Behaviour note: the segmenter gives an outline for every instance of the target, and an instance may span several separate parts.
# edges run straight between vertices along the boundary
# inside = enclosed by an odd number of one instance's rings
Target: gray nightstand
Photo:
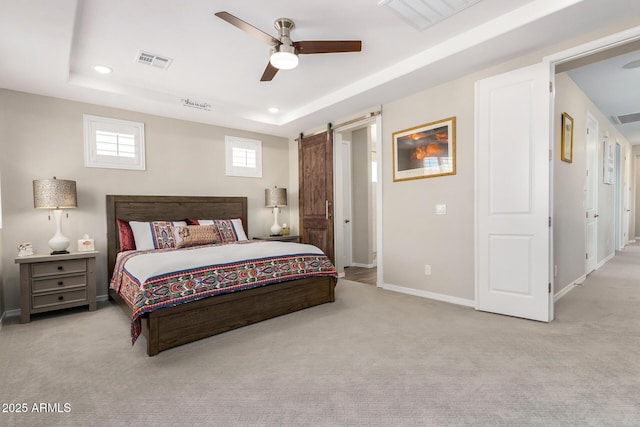
[[[96,309],[96,279],[95,268],[97,251],[91,251],[57,255],[36,255],[16,258],[14,262],[20,264],[20,289],[21,323],[28,323],[32,314],[85,305],[92,311]]]
[[[253,237],[254,240],[262,240],[275,241],[290,242],[294,242],[299,243],[300,239],[299,236],[293,235],[287,235],[285,236],[271,236],[257,237]]]

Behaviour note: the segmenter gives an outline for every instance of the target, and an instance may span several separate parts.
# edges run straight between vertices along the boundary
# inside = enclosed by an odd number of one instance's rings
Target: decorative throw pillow
[[[184,226],[178,226],[174,228],[174,235],[176,248],[213,244],[220,243],[220,237],[218,231],[214,225],[188,225]]]
[[[186,221],[180,221],[171,222],[165,221],[156,221],[146,222],[130,221],[129,224],[133,232],[136,248],[138,250],[176,248],[173,226],[186,226]]]
[[[241,218],[233,218],[235,219],[223,220],[186,219],[189,224],[210,225],[216,225],[218,228],[222,242],[239,241],[248,240],[243,225]]]
[[[122,252],[124,251],[135,250],[136,248],[134,237],[132,230],[128,222],[117,218],[117,224],[119,241],[120,251]]]

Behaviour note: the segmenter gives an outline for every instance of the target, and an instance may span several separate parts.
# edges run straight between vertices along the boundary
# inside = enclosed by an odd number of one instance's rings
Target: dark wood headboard
[[[180,221],[188,218],[197,219],[220,219],[241,218],[245,231],[248,236],[247,223],[247,197],[177,196],[146,196],[106,195],[107,219],[108,281],[111,278],[115,264],[116,256],[119,251],[119,241],[116,220],[119,219],[127,221]]]

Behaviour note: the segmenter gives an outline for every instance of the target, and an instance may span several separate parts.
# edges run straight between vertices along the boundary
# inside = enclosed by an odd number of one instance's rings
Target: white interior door
[[[631,238],[629,234],[630,224],[630,215],[631,211],[630,207],[631,193],[631,152],[629,148],[625,147],[623,154],[624,173],[623,180],[623,222],[623,244],[621,250],[625,246],[630,243]]]
[[[585,261],[585,274],[588,274],[595,270],[597,265],[597,242],[598,224],[597,203],[598,199],[597,195],[598,181],[598,139],[599,125],[596,119],[591,115],[587,113],[586,158],[586,162],[585,205],[586,214],[585,231]]]
[[[550,148],[551,68],[548,63],[541,63],[476,82],[476,127],[475,134],[476,170],[476,309],[541,321],[552,321],[550,262]]]

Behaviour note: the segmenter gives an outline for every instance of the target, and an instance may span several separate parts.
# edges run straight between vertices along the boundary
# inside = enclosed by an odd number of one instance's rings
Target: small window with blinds
[[[256,177],[262,177],[262,164],[261,141],[243,138],[229,136],[225,136],[226,176]]]
[[[85,166],[88,167],[145,170],[144,123],[94,116],[84,114],[85,152]]]

